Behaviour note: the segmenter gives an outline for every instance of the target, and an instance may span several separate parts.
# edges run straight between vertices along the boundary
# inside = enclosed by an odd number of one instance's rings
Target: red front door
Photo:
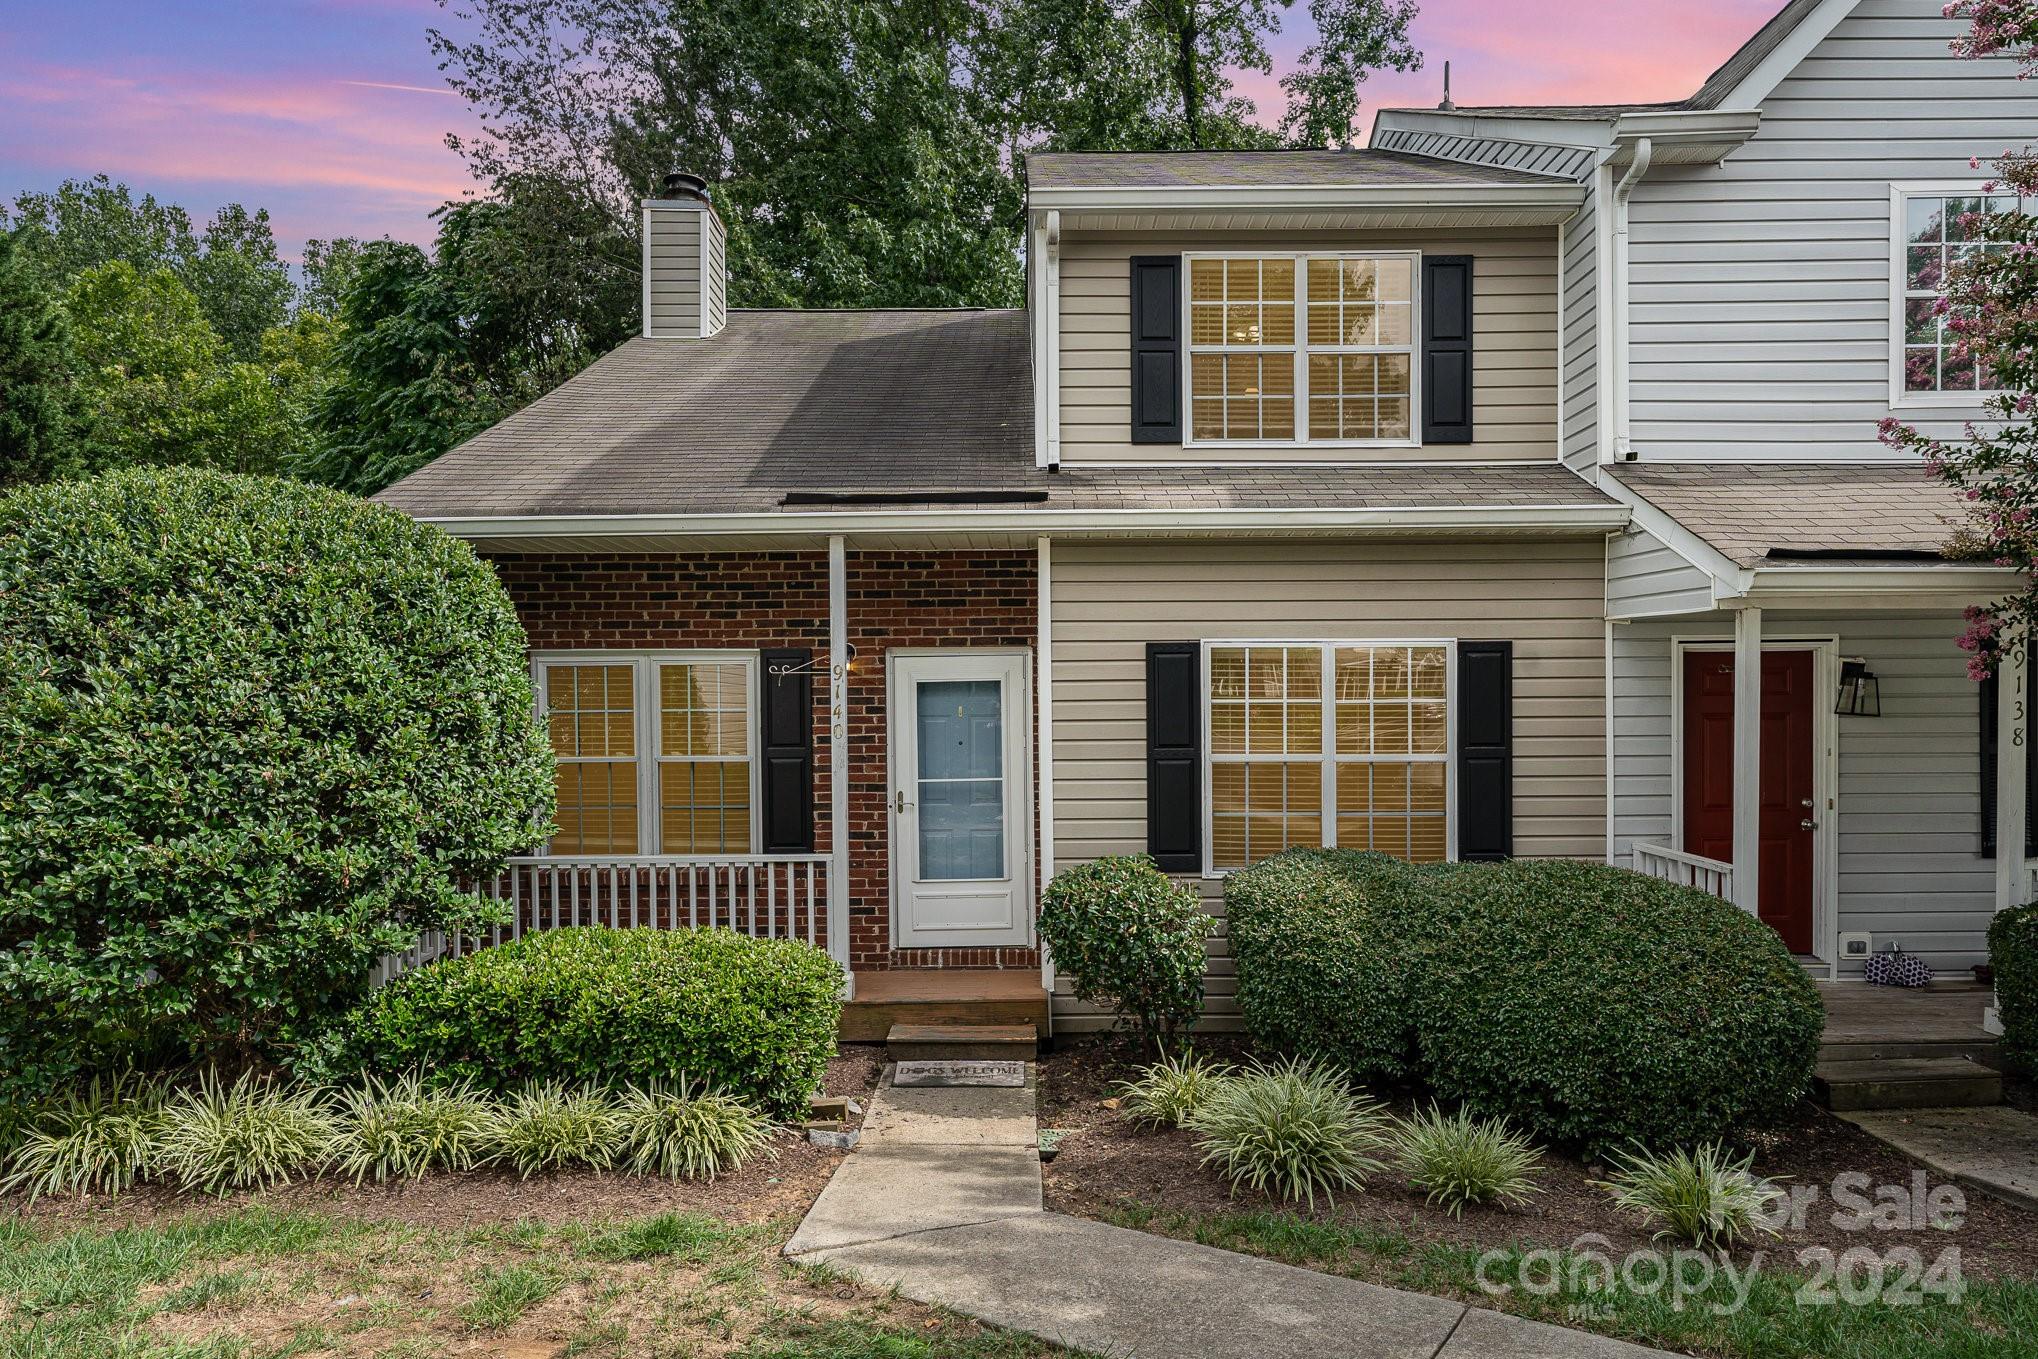
[[[1809,824],[1815,820],[1813,654],[1809,651],[1765,651],[1762,660],[1760,791],[1759,917],[1776,929],[1794,954],[1812,954],[1814,833]],[[1683,778],[1682,803],[1684,851],[1724,861],[1732,861],[1734,656],[1730,652],[1689,650],[1684,658]]]

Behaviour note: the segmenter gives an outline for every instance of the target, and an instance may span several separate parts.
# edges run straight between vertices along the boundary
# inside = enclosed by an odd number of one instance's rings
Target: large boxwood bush
[[[419,1068],[432,1078],[505,1091],[535,1080],[615,1085],[692,1080],[749,1100],[781,1117],[795,1117],[819,1086],[836,1045],[843,974],[823,951],[795,939],[756,939],[725,929],[672,930],[583,927],[547,931],[408,973],[380,990],[348,1017],[339,1030],[341,1063],[386,1075]]]
[[[410,943],[420,928],[478,921],[480,906],[455,886],[529,844],[551,810],[551,758],[534,716],[524,635],[504,589],[467,546],[394,512],[327,489],[183,468],[133,471],[15,491],[0,501],[0,843],[0,1096],[58,1088],[83,1070],[150,1042],[215,1061],[263,1056],[287,1030],[351,1004],[377,954]]]
[[[1398,1079],[1412,1070],[1413,1042],[1409,1004],[1408,943],[1398,918],[1405,898],[1417,888],[1416,869],[1382,855],[1329,850],[1296,850],[1276,856],[1227,878],[1225,892],[1227,932],[1236,968],[1238,1001],[1248,1028],[1259,1044],[1328,1061],[1360,1080]]]
[[[1993,918],[1988,934],[1989,952],[2000,1019],[2003,1025],[2003,1055],[2014,1068],[2026,1074],[2038,1074],[2038,903],[2000,912]]]
[[[1466,869],[1436,880],[1424,903],[1439,912],[1436,927],[1421,933],[1413,1010],[1422,1070],[1434,1091],[1557,1140],[1603,1148],[1635,1139],[1649,1145],[1681,1145],[1730,1136],[1783,1117],[1806,1092],[1825,1021],[1816,987],[1771,927],[1714,896],[1619,868],[1564,861],[1521,861]]]
[[[1069,977],[1079,999],[1110,1007],[1132,1022],[1144,1036],[1164,1046],[1195,1021],[1201,1012],[1207,959],[1205,943],[1215,923],[1194,889],[1167,878],[1147,855],[1106,857],[1058,873],[1043,893],[1038,916],[1039,935],[1051,951],[1057,970]]]
[[[1441,1095],[1559,1141],[1600,1149],[1625,1142],[1684,1143],[1731,1136],[1785,1114],[1808,1087],[1824,1017],[1817,991],[1771,928],[1715,897],[1620,869],[1561,861],[1407,867],[1369,856],[1298,850],[1228,879],[1226,893],[1243,1012],[1256,1041],[1339,1063],[1363,1078],[1413,1077]]]

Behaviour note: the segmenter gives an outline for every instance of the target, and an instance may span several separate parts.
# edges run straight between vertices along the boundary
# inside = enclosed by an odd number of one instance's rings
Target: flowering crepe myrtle
[[[1994,670],[2004,633],[2038,623],[2038,425],[2033,419],[2038,372],[2038,223],[2029,202],[2038,191],[2038,152],[2008,147],[1990,161],[1996,177],[1983,186],[1983,194],[2016,194],[2014,210],[1963,213],[1958,220],[1966,239],[1985,246],[1949,263],[1935,310],[1950,337],[1949,362],[1975,363],[1984,375],[1984,405],[1994,419],[1988,429],[1967,421],[1961,439],[1936,438],[1891,415],[1879,423],[1882,443],[1921,455],[1929,472],[1960,491],[1971,507],[1971,529],[1962,554],[2017,570],[2022,588],[1998,601],[1967,609],[1959,646],[1969,653],[1968,676],[1978,682]],[[1971,59],[2002,55],[2015,61],[2020,81],[2038,70],[2038,0],[1953,0],[1942,12],[1969,22],[1969,31],[1951,44],[1956,55]],[[1969,167],[1981,169],[1982,157],[1974,156]]]

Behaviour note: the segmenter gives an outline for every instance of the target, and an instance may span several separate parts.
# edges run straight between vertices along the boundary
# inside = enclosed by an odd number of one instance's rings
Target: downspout
[[[1060,298],[1059,257],[1061,221],[1059,210],[1048,210],[1044,230],[1045,252],[1045,313],[1042,319],[1046,335],[1043,369],[1038,378],[1045,385],[1046,465],[1051,470],[1058,469],[1061,455],[1059,381],[1060,351]]]
[[[1614,408],[1615,420],[1614,461],[1633,461],[1630,388],[1629,315],[1629,203],[1634,188],[1651,167],[1652,143],[1648,136],[1635,139],[1631,164],[1613,189],[1614,296],[1612,300],[1614,333]]]

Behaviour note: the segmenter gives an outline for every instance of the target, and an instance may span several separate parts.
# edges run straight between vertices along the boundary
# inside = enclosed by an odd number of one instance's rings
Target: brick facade
[[[1031,648],[1035,641],[1037,588],[1034,555],[1027,551],[852,552],[846,562],[848,639],[856,649],[848,693],[851,967],[860,971],[923,967],[1038,967],[1036,948],[896,949],[891,946],[886,654],[891,648]],[[535,650],[609,649],[748,650],[789,646],[810,648],[824,664],[829,639],[826,552],[634,555],[503,554],[490,557],[514,601]],[[816,850],[831,848],[826,680],[815,683]]]

